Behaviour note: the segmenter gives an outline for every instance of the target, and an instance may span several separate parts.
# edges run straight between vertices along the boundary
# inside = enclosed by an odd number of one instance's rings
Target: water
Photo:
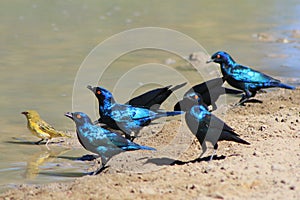
[[[79,156],[86,152],[80,149],[66,150],[59,148],[50,152],[39,146],[16,143],[16,138],[28,141],[37,141],[38,139],[31,135],[26,128],[25,118],[19,113],[27,109],[37,109],[44,119],[59,129],[66,130],[73,130],[74,126],[72,122],[64,117],[62,113],[72,110],[72,94],[75,77],[80,65],[91,50],[97,45],[114,34],[133,28],[154,26],[177,30],[193,38],[198,42],[211,54],[219,50],[225,50],[231,53],[235,60],[244,64],[248,64],[273,76],[279,76],[283,79],[293,80],[300,77],[299,61],[300,41],[300,2],[295,0],[284,1],[274,0],[238,2],[233,0],[221,1],[136,1],[90,1],[86,2],[76,1],[47,1],[43,2],[26,0],[1,2],[0,11],[0,27],[1,35],[0,58],[1,78],[0,93],[1,112],[0,157],[0,184],[4,189],[9,184],[50,182],[59,180],[65,181],[81,175],[85,164],[66,159],[69,156]],[[189,77],[190,84],[201,83],[199,75],[182,59],[170,53],[156,50],[141,50],[124,55],[113,62],[100,83],[109,89],[114,88],[126,71],[142,64],[153,63],[165,64],[167,59],[176,61],[170,67]],[[129,90],[135,95],[158,84],[147,85],[141,89],[143,82],[150,75],[157,80],[162,80],[159,84],[167,85],[179,83],[184,79],[176,79],[177,75],[166,72],[155,72],[151,71],[147,74],[143,73],[123,80],[117,89],[117,99],[126,102]],[[41,163],[36,174],[37,167],[32,167],[34,163]],[[35,177],[25,174],[29,171],[34,171]],[[92,93],[81,98],[94,98]],[[170,109],[173,102],[164,106]],[[267,38],[260,36],[264,33]],[[177,94],[182,94],[183,90]]]

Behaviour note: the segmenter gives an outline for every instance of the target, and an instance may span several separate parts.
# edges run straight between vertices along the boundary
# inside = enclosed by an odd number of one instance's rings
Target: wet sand
[[[160,159],[149,159],[152,163],[135,157],[148,157],[150,153],[145,151],[124,153],[124,155],[111,160],[110,166],[97,176],[84,176],[71,182],[55,183],[40,185],[20,185],[0,195],[0,199],[110,199],[237,199],[300,199],[300,193],[300,101],[300,88],[294,91],[278,89],[259,94],[255,97],[264,103],[249,103],[244,107],[227,107],[226,115],[218,115],[222,118],[239,133],[241,137],[252,144],[248,146],[231,142],[219,142],[219,147],[216,159],[211,162],[206,162],[212,152],[211,147],[200,161],[196,159],[201,154],[201,147],[179,118],[168,122],[156,133],[151,133],[151,129],[158,129],[160,125],[154,125],[143,130],[146,136],[138,138],[135,142],[157,148],[159,150],[163,148],[178,136],[178,131],[184,135],[178,138],[178,144],[188,143],[188,148],[176,152],[180,146],[174,145],[165,150],[170,152],[174,150],[170,157],[164,156]],[[66,145],[79,145],[74,138],[73,141],[66,141]],[[130,167],[140,160],[143,160],[143,165]],[[145,170],[155,165],[162,165],[152,170]],[[170,164],[173,160],[178,160],[174,163]]]

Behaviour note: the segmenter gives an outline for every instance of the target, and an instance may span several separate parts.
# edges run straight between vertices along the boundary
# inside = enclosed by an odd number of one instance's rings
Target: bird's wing
[[[128,105],[120,105],[119,103],[119,105],[113,108],[111,114],[111,116],[115,121],[120,122],[126,122],[126,121],[142,119],[149,118],[152,111],[151,111],[147,109],[135,107]]]
[[[237,134],[233,132],[235,131],[234,130],[234,129],[228,125],[223,121],[214,115],[210,113],[208,114],[202,115],[201,120],[201,121],[205,122],[205,123],[207,127],[207,128],[214,129],[222,130],[226,131],[231,132],[234,134]]]
[[[35,132],[39,137],[43,138],[47,138],[51,137],[50,134],[42,129],[41,128],[40,123],[39,125],[39,121],[35,122],[31,122],[30,125],[31,130]]]
[[[108,132],[110,133],[106,133],[107,138],[108,137],[112,144],[120,148],[123,148],[128,146],[131,142],[122,136],[118,134],[113,132]]]
[[[171,86],[172,85],[168,86],[151,90],[136,97],[132,99],[129,102],[125,103],[134,106],[146,108],[150,109],[151,107],[152,106],[157,103],[156,100],[157,96],[158,96],[168,91],[168,90]]]
[[[39,120],[37,123],[37,124],[41,130],[45,131],[46,132],[50,130],[55,130],[54,127],[53,127],[49,124],[46,122],[42,120]]]
[[[86,124],[82,126],[81,125],[78,129],[77,127],[77,133],[79,133],[79,136],[80,142],[81,140],[84,145],[82,146],[92,145],[90,146],[96,147],[103,146],[107,146],[111,143],[109,139],[106,135],[106,134],[110,132],[109,130],[102,128],[96,125],[88,124]]]
[[[46,122],[42,120],[39,120],[37,123],[37,124],[39,128],[39,129],[48,134],[52,137],[59,137],[63,136],[61,137],[65,136],[65,134],[59,131],[55,130],[55,128],[51,126],[51,125]]]
[[[113,148],[119,148],[123,150],[133,150],[138,149],[141,147],[140,146],[128,140],[119,134],[102,128],[93,126],[92,128],[91,126],[90,133],[86,136],[91,138],[88,140],[90,141],[92,145],[96,147],[101,146]]]
[[[251,83],[256,83],[254,82],[260,83],[269,82],[270,80],[277,81],[279,81],[265,74],[250,68],[242,65],[235,65],[231,72],[233,77],[238,81],[248,82]]]

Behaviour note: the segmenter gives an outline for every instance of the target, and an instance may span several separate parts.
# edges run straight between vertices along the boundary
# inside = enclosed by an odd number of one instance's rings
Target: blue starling
[[[280,80],[275,79],[265,74],[255,70],[243,65],[236,63],[233,59],[227,52],[219,51],[211,56],[211,60],[207,61],[207,63],[211,62],[220,63],[221,71],[225,80],[232,86],[239,89],[243,90],[245,93],[239,102],[240,105],[242,105],[252,97],[256,95],[257,91],[263,88],[279,87],[282,88],[295,90],[295,87],[280,82]]]
[[[185,98],[192,102],[189,104],[191,108],[186,111],[185,118],[187,124],[191,132],[195,135],[202,147],[202,153],[200,157],[206,152],[207,148],[205,141],[211,142],[214,148],[214,152],[209,160],[212,160],[218,148],[217,142],[225,140],[228,141],[233,141],[235,142],[249,145],[250,143],[238,137],[240,136],[234,132],[234,129],[229,126],[220,119],[216,117],[216,116],[209,112],[205,106],[201,105],[201,99],[199,95],[193,92],[187,94]]]
[[[110,158],[122,152],[128,151],[141,150],[156,150],[150,147],[144,146],[134,143],[118,134],[110,131],[99,126],[93,124],[90,118],[84,113],[80,112],[76,112],[72,113],[68,112],[65,116],[72,119],[76,125],[76,131],[78,139],[82,146],[87,150],[99,155],[101,158],[101,162],[102,166],[92,174],[97,174],[101,172],[105,167]]]
[[[95,87],[87,86],[96,96],[98,100],[99,104],[99,113],[100,117],[98,121],[100,123],[104,123],[109,127],[118,130],[122,130],[125,134],[126,138],[133,140],[136,136],[139,131],[145,126],[150,125],[151,121],[162,117],[173,116],[182,114],[184,112],[178,111],[173,111],[169,112],[161,110],[154,111],[147,109],[124,104],[119,104],[115,101],[113,96],[111,92],[104,88],[100,87]],[[133,138],[130,134],[134,133]]]

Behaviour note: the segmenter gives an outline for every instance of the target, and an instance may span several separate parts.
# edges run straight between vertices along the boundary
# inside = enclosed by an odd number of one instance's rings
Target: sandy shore
[[[265,199],[300,199],[300,89],[293,91],[280,89],[256,95],[256,99],[264,100],[262,104],[256,103],[250,103],[243,107],[236,107],[228,106],[225,116],[219,115],[239,133],[241,137],[252,144],[248,146],[230,142],[220,142],[216,159],[209,163],[205,159],[195,160],[201,153],[200,146],[179,118],[168,122],[157,132],[137,139],[136,142],[155,147],[159,150],[163,149],[166,154],[161,153],[158,157],[150,159],[137,159],[136,156],[148,157],[149,152],[130,152],[112,160],[109,167],[102,173],[96,176],[84,176],[71,182],[44,184],[46,185],[21,185],[0,195],[0,199],[139,199]],[[210,148],[204,157],[210,156],[212,152]],[[137,165],[135,161],[143,160],[143,165]],[[189,144],[187,149],[180,144]],[[154,125],[154,130],[158,129],[160,125]],[[173,160],[177,160],[175,164],[169,165]],[[151,132],[150,127],[143,132]],[[175,145],[168,145],[171,141]],[[179,136],[178,131],[184,135]]]

